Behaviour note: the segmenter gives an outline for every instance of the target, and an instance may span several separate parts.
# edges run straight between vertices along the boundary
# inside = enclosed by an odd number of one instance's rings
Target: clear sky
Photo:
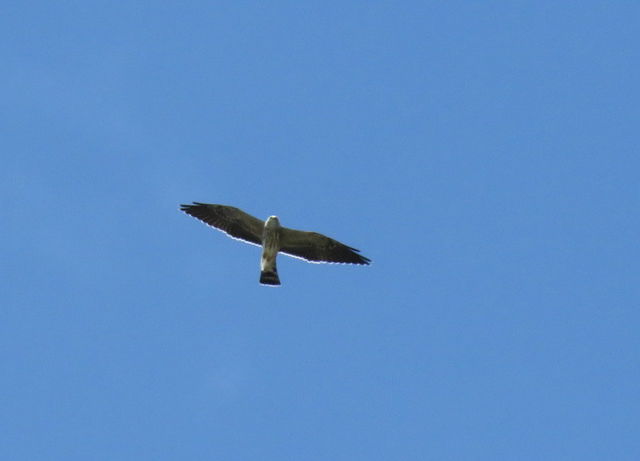
[[[639,125],[640,3],[628,1],[430,1],[116,2],[88,1],[4,1],[0,10],[0,198],[0,458],[4,460],[222,460],[226,461],[429,460],[640,460]],[[263,219],[276,213],[284,226],[321,232],[357,248],[374,261],[370,267],[317,265],[279,256],[280,289],[259,286],[259,249],[232,240],[179,211],[179,204],[194,201],[235,205]]]

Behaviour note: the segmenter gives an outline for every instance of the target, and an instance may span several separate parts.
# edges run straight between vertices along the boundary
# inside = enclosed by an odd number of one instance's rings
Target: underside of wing
[[[357,249],[350,247],[319,233],[302,231],[282,227],[281,232],[280,251],[288,255],[301,258],[311,262],[316,262],[356,264],[367,265],[370,263],[370,259],[361,255]]]
[[[222,205],[194,202],[190,205],[181,204],[181,210],[188,214],[225,233],[234,238],[257,245],[262,245],[262,238],[263,222],[239,209],[234,207]]]

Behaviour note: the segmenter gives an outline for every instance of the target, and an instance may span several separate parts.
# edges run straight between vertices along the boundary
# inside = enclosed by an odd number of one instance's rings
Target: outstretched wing
[[[190,215],[218,229],[232,237],[253,244],[258,245],[262,245],[262,238],[263,222],[239,209],[234,207],[222,205],[193,202],[192,205],[181,204],[181,210]]]
[[[343,263],[369,265],[370,259],[359,254],[357,249],[350,247],[319,233],[302,231],[281,227],[280,252],[309,261],[314,262]]]

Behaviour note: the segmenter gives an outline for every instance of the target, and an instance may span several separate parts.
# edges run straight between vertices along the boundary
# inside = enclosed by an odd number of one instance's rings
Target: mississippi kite
[[[269,285],[280,285],[280,281],[277,273],[276,258],[279,252],[314,263],[340,263],[366,265],[370,264],[370,259],[359,254],[359,250],[348,246],[319,233],[296,230],[280,226],[277,216],[271,216],[264,222],[253,216],[237,208],[223,205],[194,202],[190,205],[181,204],[181,210],[236,239],[262,247],[260,284]]]

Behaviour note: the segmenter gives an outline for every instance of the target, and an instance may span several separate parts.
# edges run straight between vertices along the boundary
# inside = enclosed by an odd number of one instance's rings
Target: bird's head
[[[265,224],[266,226],[271,227],[279,227],[280,224],[277,216],[270,216],[267,220]]]

